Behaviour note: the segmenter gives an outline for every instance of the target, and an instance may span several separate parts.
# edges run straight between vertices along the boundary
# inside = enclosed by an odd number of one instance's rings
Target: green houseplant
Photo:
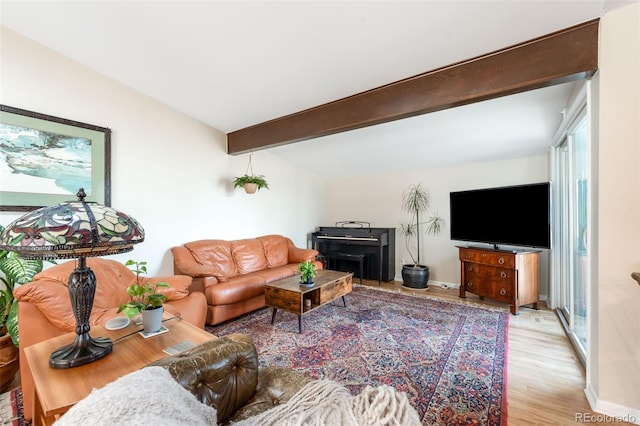
[[[430,207],[430,197],[427,191],[419,184],[411,184],[403,193],[402,209],[410,215],[410,220],[406,223],[401,223],[400,228],[401,234],[405,236],[405,242],[407,250],[412,260],[413,264],[404,264],[402,269],[403,285],[411,288],[424,289],[428,288],[429,268],[421,263],[421,255],[420,251],[422,234],[431,235],[438,235],[445,223],[443,218],[436,213],[424,218]],[[415,252],[412,243],[415,239]]]
[[[301,284],[313,284],[313,279],[317,274],[315,263],[311,261],[303,261],[298,265],[298,270],[301,274]]]
[[[2,274],[0,278],[1,284],[0,292],[0,390],[12,380],[19,367],[18,358],[19,335],[18,328],[18,302],[14,299],[13,291],[17,286],[31,282],[36,274],[43,270],[43,260],[27,260],[19,257],[16,253],[0,249],[0,270]],[[0,235],[6,228],[0,224]]]
[[[127,317],[132,318],[140,313],[143,317],[144,332],[155,332],[161,329],[161,321],[163,310],[163,303],[168,300],[167,296],[156,292],[159,287],[169,288],[169,284],[162,282],[153,282],[143,280],[143,274],[147,273],[146,261],[139,262],[132,260],[128,260],[125,265],[129,267],[136,275],[136,282],[126,289],[126,293],[130,298],[129,302],[121,304],[117,312],[123,312]]]
[[[269,189],[268,183],[263,175],[251,175],[245,174],[245,175],[234,178],[234,188],[238,188],[240,187],[244,188],[245,192],[249,194],[253,194],[258,190],[263,189],[261,188]]]

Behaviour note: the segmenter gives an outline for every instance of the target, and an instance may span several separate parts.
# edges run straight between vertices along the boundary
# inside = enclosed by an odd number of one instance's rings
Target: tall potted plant
[[[136,274],[136,282],[126,289],[126,293],[131,298],[129,302],[121,304],[117,312],[123,312],[127,317],[131,318],[142,313],[143,326],[145,333],[154,333],[160,330],[162,325],[163,303],[169,299],[166,296],[157,292],[158,287],[171,287],[166,282],[157,282],[145,281],[141,275],[147,273],[146,262],[139,262],[132,260],[128,260],[125,265],[129,267]]]
[[[4,386],[11,382],[19,367],[18,356],[19,337],[18,328],[18,304],[13,295],[14,288],[18,285],[26,284],[32,281],[35,275],[43,270],[43,260],[26,260],[20,257],[15,253],[0,249],[0,271],[2,272],[0,290],[0,391],[4,391]],[[0,225],[0,234],[4,233],[4,226]]]
[[[405,244],[413,263],[402,265],[402,271],[403,285],[407,287],[419,289],[428,289],[429,271],[429,267],[422,264],[420,251],[421,245],[421,236],[423,233],[427,235],[437,235],[441,230],[445,222],[443,218],[436,213],[425,218],[430,206],[430,197],[427,191],[422,188],[421,184],[411,184],[403,193],[403,203],[401,208],[411,216],[409,222],[400,224],[400,233],[405,236]],[[415,252],[412,243],[415,239]]]

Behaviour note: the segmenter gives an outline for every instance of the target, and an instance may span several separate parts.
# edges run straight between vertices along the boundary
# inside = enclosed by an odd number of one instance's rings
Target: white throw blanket
[[[163,367],[146,367],[125,376],[93,392],[80,401],[56,422],[56,426],[125,425],[157,425],[166,426],[187,425],[191,426],[216,425],[217,419],[216,410],[198,402],[196,398],[173,379]],[[234,425],[239,426],[384,426],[421,426],[418,414],[410,404],[405,394],[389,386],[367,387],[355,398],[343,385],[327,380],[317,380],[307,384],[287,402]]]
[[[352,426],[376,426],[389,425],[406,426],[421,425],[418,414],[410,404],[405,394],[389,386],[367,387],[357,396],[352,396],[348,390],[340,384],[327,380],[317,380],[309,383],[299,391],[286,403],[275,407],[248,419],[234,424],[234,426]]]
[[[162,367],[153,366],[141,369],[120,378],[93,392],[75,405],[55,423],[56,426],[99,425],[109,426],[120,425],[159,425],[166,426],[187,425],[191,426],[214,425],[218,422],[216,410],[199,402],[194,395],[185,389]]]

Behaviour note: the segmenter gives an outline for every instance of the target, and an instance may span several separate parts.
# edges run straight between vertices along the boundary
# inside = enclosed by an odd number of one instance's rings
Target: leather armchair
[[[33,416],[34,390],[33,379],[24,352],[26,347],[60,335],[75,331],[76,320],[72,310],[67,286],[70,273],[76,268],[75,261],[70,261],[47,269],[36,275],[31,283],[21,286],[14,291],[15,298],[19,301],[18,310],[20,341],[20,370],[23,395],[24,417],[30,420]],[[125,289],[136,281],[136,275],[120,262],[102,258],[87,258],[87,264],[95,273],[97,285],[90,320],[90,326],[103,325],[110,319],[123,314],[116,314],[120,304],[129,301]],[[166,295],[169,299],[164,305],[165,312],[176,315],[200,328],[204,328],[207,309],[206,299],[201,292],[189,293],[192,277],[176,275],[159,277],[142,277],[146,281],[163,281],[169,284],[171,288],[159,288],[158,291]]]
[[[288,401],[292,396],[312,379],[289,368],[270,366],[259,368],[258,355],[251,336],[240,334],[233,334],[211,340],[182,353],[155,361],[149,366],[161,366],[168,370],[172,377],[186,389],[190,391],[202,403],[217,409],[218,423],[236,422],[253,416]]]

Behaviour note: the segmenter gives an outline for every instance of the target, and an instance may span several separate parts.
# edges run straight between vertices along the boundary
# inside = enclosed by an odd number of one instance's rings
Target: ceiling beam
[[[428,72],[322,105],[228,133],[228,154],[238,154],[332,134],[428,113],[589,77],[596,73],[598,62],[598,29],[599,19],[591,21],[543,36],[526,42]]]

